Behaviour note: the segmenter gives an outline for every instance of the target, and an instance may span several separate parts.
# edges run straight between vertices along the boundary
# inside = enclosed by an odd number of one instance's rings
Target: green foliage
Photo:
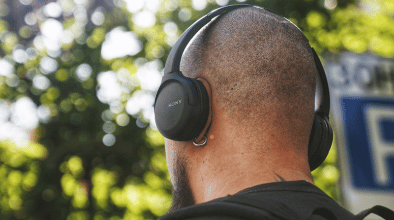
[[[114,7],[98,3],[92,6],[74,3],[79,1],[63,0],[60,5],[64,14],[58,18],[62,31],[61,41],[49,38],[55,30],[58,21],[47,16],[37,16],[26,25],[15,26],[10,19],[4,13],[5,8],[10,8],[10,1],[0,1],[0,35],[1,39],[0,82],[0,99],[14,102],[22,97],[30,97],[45,117],[41,117],[38,127],[31,131],[35,143],[31,142],[27,147],[21,147],[9,140],[0,139],[0,216],[9,219],[154,219],[166,213],[171,203],[171,184],[166,165],[162,136],[150,124],[152,109],[141,104],[152,100],[156,88],[147,82],[152,82],[155,75],[161,70],[172,45],[183,31],[194,21],[209,11],[227,2],[208,0],[205,6],[196,4],[206,1],[176,0],[162,0],[157,7],[147,4],[138,7],[137,1],[130,4],[117,0]],[[327,0],[322,1],[302,0],[286,1],[248,0],[244,3],[262,6],[282,14],[300,27],[318,51],[330,50],[335,52],[345,50],[360,53],[368,52],[387,57],[394,57],[394,27],[393,23],[394,3],[390,0],[371,1]],[[334,146],[324,164],[313,172],[315,183],[332,197],[339,200],[337,183],[340,176],[337,167],[336,150]],[[104,52],[106,42],[115,31],[126,34],[129,39],[138,39],[133,51],[119,56],[110,56],[110,52]],[[49,31],[44,28],[49,24],[55,25]],[[10,119],[0,117],[3,123]],[[232,0],[227,4],[234,4],[239,2]],[[85,10],[88,16],[78,13]],[[43,9],[33,8],[35,13]]]
[[[9,140],[0,142],[0,210],[0,216],[6,217],[10,217],[14,214],[17,218],[21,217],[21,213],[26,207],[24,201],[28,198],[28,194],[35,189],[38,182],[40,173],[40,162],[47,157],[47,151],[45,147],[39,144],[31,142],[26,146],[22,148],[16,146],[16,144]]]

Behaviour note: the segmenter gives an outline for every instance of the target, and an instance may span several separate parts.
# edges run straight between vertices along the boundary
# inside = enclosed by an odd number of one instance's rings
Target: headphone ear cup
[[[309,141],[308,152],[308,158],[311,171],[312,171],[322,164],[328,154],[331,147],[333,138],[333,134],[332,129],[327,120],[316,113],[315,113],[313,122],[312,129]]]
[[[156,96],[155,107],[154,111],[156,124],[158,129],[162,135],[169,139],[179,141],[187,141],[192,140],[200,134],[208,120],[209,112],[209,98],[208,93],[203,83],[198,80],[184,77],[180,74],[174,74],[172,75],[167,75]]]

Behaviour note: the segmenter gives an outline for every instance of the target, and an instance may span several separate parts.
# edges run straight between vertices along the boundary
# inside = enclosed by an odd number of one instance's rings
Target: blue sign
[[[354,187],[360,189],[394,191],[394,99],[371,98],[361,97],[341,97],[341,104],[343,115],[346,141],[347,145],[351,175],[351,180]]]

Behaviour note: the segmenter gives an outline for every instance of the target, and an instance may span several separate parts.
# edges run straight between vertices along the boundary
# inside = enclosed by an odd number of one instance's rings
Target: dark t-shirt
[[[179,219],[196,220],[224,220],[259,219],[307,219],[312,213],[315,210],[322,207],[331,211],[339,219],[351,219],[354,215],[350,212],[342,207],[334,200],[316,186],[305,181],[291,181],[287,182],[280,182],[263,184],[244,189],[233,196],[230,195],[204,203],[180,209],[166,215],[161,218],[161,220]],[[252,205],[239,204],[226,201],[230,198],[239,195],[247,199],[252,201]],[[266,210],[259,208],[256,201],[257,200],[261,201]],[[274,213],[279,211],[285,213],[284,217],[279,216]],[[286,217],[288,216],[294,216],[298,218]],[[317,217],[316,219],[325,219]]]

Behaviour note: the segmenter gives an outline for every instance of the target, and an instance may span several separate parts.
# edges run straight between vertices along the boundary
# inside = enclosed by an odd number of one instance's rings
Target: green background
[[[1,59],[12,65],[12,74],[0,76],[0,100],[4,103],[13,103],[23,97],[29,97],[34,103],[49,112],[49,118],[40,122],[37,128],[31,130],[32,142],[22,147],[9,138],[0,139],[0,219],[95,219],[156,219],[166,213],[171,204],[171,185],[166,165],[163,137],[150,125],[149,110],[140,109],[130,114],[127,110],[127,100],[140,97],[154,97],[155,91],[144,88],[137,72],[148,65],[157,65],[156,70],[161,72],[172,43],[194,21],[211,10],[226,4],[236,4],[240,1],[209,0],[200,9],[189,0],[144,1],[144,7],[131,13],[123,0],[91,1],[58,0],[64,14],[56,18],[73,36],[70,41],[61,43],[60,55],[48,52],[40,29],[49,18],[45,16],[39,16],[49,1],[22,0],[36,16],[36,23],[27,25],[23,20],[25,15],[19,1],[1,0],[0,5],[0,21]],[[266,7],[288,18],[302,30],[318,53],[349,51],[356,53],[368,53],[390,58],[394,57],[394,0],[369,1],[327,0],[295,0],[291,1],[277,0],[248,0],[242,2]],[[118,27],[123,31],[134,33],[141,45],[141,50],[136,54],[108,59],[102,58],[101,49],[110,31]],[[312,173],[316,184],[333,198],[341,203],[340,191],[338,185],[340,178],[337,162],[337,147],[333,146],[325,162]],[[98,92],[102,86],[96,77],[107,71],[113,73],[122,89],[114,101],[109,102],[98,98]],[[136,22],[137,16],[141,11],[147,11],[155,16],[155,22],[148,27],[143,27]],[[15,60],[15,49],[29,49],[36,52],[23,61]],[[34,76],[44,76],[51,84],[45,88],[37,88],[33,82]],[[89,65],[92,73],[86,78],[78,77],[76,71],[81,64]],[[56,63],[54,71],[46,72],[41,62],[48,58]],[[85,9],[87,20],[81,20],[73,11],[77,7]],[[91,22],[95,11],[106,18],[99,22]],[[102,139],[106,134],[110,141],[104,144]],[[156,5],[155,10],[150,9],[152,4]]]

